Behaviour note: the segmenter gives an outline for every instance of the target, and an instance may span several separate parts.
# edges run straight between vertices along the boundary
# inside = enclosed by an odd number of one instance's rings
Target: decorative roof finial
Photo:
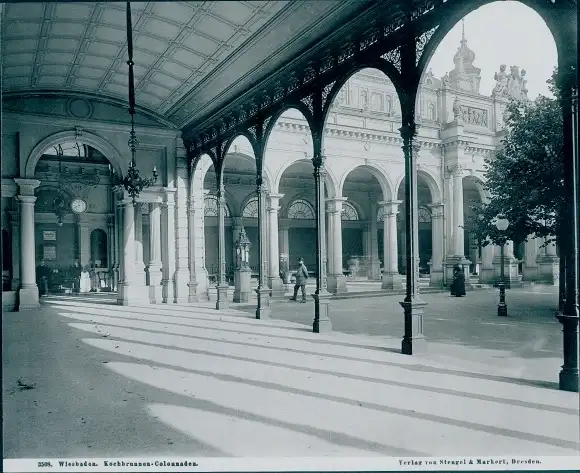
[[[467,41],[465,39],[465,19],[462,19],[462,42],[463,42]]]

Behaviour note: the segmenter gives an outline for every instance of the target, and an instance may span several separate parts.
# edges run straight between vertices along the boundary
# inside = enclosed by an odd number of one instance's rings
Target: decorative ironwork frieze
[[[314,113],[314,93],[302,98],[301,101],[309,110],[313,115]]]
[[[316,77],[317,73],[317,72],[312,61],[310,61],[304,71],[303,82],[305,84],[309,83]]]
[[[325,107],[326,105],[327,99],[333,88],[335,83],[336,83],[336,80],[335,80],[326,85],[322,90],[322,106]]]
[[[367,31],[365,35],[360,41],[359,46],[359,50],[362,51],[366,50],[370,46],[378,41],[380,36],[380,30],[376,27],[372,27]]]
[[[381,58],[388,61],[389,62],[397,69],[400,74],[401,70],[401,56],[400,47],[396,47],[396,48],[389,51],[381,56]]]
[[[341,48],[340,52],[338,56],[338,64],[341,64],[352,57],[355,53],[356,49],[354,42],[352,40],[348,40]]]
[[[424,49],[433,35],[437,29],[438,25],[429,30],[424,32],[416,38],[416,65],[418,64],[422,57]]]

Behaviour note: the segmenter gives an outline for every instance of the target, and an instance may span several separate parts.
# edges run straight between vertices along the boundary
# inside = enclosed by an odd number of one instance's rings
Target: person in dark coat
[[[36,271],[37,285],[39,289],[39,295],[48,295],[48,290],[50,285],[50,281],[52,273],[50,269],[46,264],[44,260],[41,260],[40,266],[37,266]]]
[[[298,258],[298,264],[296,272],[296,280],[294,288],[294,295],[289,300],[297,301],[297,296],[298,290],[300,287],[302,294],[302,298],[301,303],[306,303],[306,291],[305,287],[308,277],[309,277],[307,269],[304,263],[302,258]]]
[[[465,282],[465,277],[463,269],[459,265],[455,265],[453,269],[453,281],[451,285],[450,290],[452,296],[461,297],[466,295]]]

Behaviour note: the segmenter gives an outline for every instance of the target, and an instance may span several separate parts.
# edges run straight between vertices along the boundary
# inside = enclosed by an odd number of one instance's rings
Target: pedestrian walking
[[[298,265],[296,271],[296,278],[293,297],[290,298],[290,300],[297,301],[297,296],[298,290],[301,289],[302,297],[301,303],[306,303],[306,291],[305,287],[307,280],[309,277],[308,271],[304,263],[302,258],[298,258]]]
[[[462,267],[456,264],[453,269],[453,280],[450,289],[451,296],[461,297],[466,295],[465,282],[465,275]]]

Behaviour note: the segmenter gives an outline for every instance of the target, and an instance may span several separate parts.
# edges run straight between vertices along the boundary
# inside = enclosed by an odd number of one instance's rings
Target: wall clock
[[[81,213],[85,212],[87,208],[87,204],[86,201],[80,198],[75,198],[71,203],[71,210],[76,213]]]

